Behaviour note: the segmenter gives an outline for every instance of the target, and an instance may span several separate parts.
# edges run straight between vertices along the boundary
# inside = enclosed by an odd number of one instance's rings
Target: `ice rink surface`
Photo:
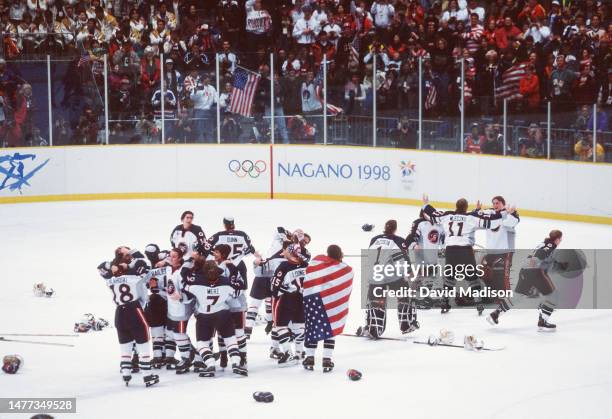
[[[504,351],[475,353],[458,348],[431,347],[396,341],[373,341],[352,337],[337,338],[334,372],[323,375],[318,358],[314,372],[307,372],[300,366],[280,369],[268,356],[269,340],[260,326],[249,342],[249,378],[238,378],[228,371],[211,380],[192,374],[181,376],[162,370],[159,385],[145,390],[138,373],[126,389],[119,374],[119,351],[114,328],[70,338],[22,338],[76,344],[74,348],[0,342],[0,355],[19,353],[25,358],[25,366],[14,376],[0,373],[0,397],[76,397],[78,414],[55,415],[55,417],[118,418],[321,418],[341,417],[358,418],[406,417],[417,418],[610,418],[609,397],[612,392],[612,310],[559,310],[550,319],[559,326],[556,333],[537,332],[537,311],[519,310],[505,314],[495,329],[472,310],[454,310],[443,316],[436,310],[418,312],[421,326],[412,339],[422,340],[444,328],[452,330],[460,342],[465,334],[474,334],[491,346],[506,346]],[[123,245],[141,249],[150,242],[167,249],[171,229],[178,224],[181,211],[189,209],[195,212],[195,223],[201,225],[208,236],[221,229],[222,216],[230,215],[236,218],[236,228],[247,232],[258,250],[266,253],[275,227],[301,228],[314,238],[309,248],[313,255],[322,253],[329,244],[339,244],[346,254],[358,254],[388,218],[398,219],[400,235],[405,236],[418,213],[418,207],[376,204],[253,200],[130,200],[0,205],[0,252],[2,264],[0,303],[0,336],[4,333],[69,333],[84,312],[113,321],[115,307],[109,291],[95,269],[100,262],[111,259],[116,246]],[[612,226],[523,218],[517,229],[517,248],[534,248],[554,227],[564,232],[563,248],[612,248]],[[359,300],[359,258],[346,259],[356,270],[355,282],[346,332],[352,332],[364,322]],[[51,299],[33,297],[32,284],[42,281],[57,292]],[[253,391],[271,391],[276,398],[273,404],[258,404],[252,398]],[[400,336],[395,311],[389,313],[386,336]],[[351,383],[345,374],[350,367],[363,372],[363,380]],[[375,231],[367,234],[360,229],[363,223],[376,224]],[[0,414],[0,418],[31,417],[31,415]],[[484,236],[477,236],[477,241],[484,245]]]

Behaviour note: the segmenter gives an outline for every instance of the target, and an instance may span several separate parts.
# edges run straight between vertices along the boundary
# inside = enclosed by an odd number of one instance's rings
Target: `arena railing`
[[[167,55],[159,54],[155,62],[157,80],[144,87],[139,62],[125,68],[98,51],[54,57],[39,54],[7,59],[6,70],[15,76],[2,86],[4,94],[0,136],[0,146],[25,146],[150,143],[286,143],[405,148],[459,152],[472,152],[546,159],[570,159],[595,162],[612,162],[612,132],[600,122],[609,120],[610,109],[596,104],[556,103],[544,100],[540,109],[526,109],[520,100],[472,95],[467,65],[462,59],[456,61],[457,80],[442,78],[432,72],[426,59],[419,58],[415,67],[401,70],[397,81],[377,56],[372,56],[352,96],[343,77],[334,74],[335,64],[324,59],[313,81],[314,89],[289,97],[279,57],[274,55],[240,54],[241,63],[259,62],[244,74],[257,76],[258,84],[247,116],[228,112],[229,100],[227,95],[233,88],[229,75],[238,68],[229,68],[218,54],[208,58],[208,68],[196,72],[195,90],[201,88],[203,75],[208,73],[209,83],[217,92],[217,103],[202,110],[183,91],[185,74],[181,75],[180,86],[162,82],[168,74]],[[304,94],[317,95],[309,110],[302,106]],[[128,77],[130,97],[122,99],[121,82]],[[479,151],[480,144],[471,137],[486,138],[489,147]]]

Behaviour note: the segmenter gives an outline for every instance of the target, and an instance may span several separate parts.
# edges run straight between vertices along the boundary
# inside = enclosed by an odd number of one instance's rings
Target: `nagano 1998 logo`
[[[246,177],[247,175],[252,178],[257,178],[263,173],[267,171],[267,165],[265,161],[261,160],[252,161],[247,159],[242,161],[237,160],[233,159],[228,162],[228,168],[230,172],[235,174],[237,177],[242,178]]]
[[[399,165],[401,173],[401,183],[404,190],[409,191],[413,189],[416,181],[416,163],[410,160],[406,161],[402,160]]]
[[[34,162],[37,157],[35,154],[23,154],[16,152],[11,155],[4,155],[0,156],[0,190],[7,189],[11,191],[18,190],[21,194],[23,186],[31,186],[30,180],[51,160],[47,159],[39,164]]]

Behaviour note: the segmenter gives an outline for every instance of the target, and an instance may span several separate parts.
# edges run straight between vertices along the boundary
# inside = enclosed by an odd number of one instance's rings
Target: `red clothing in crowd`
[[[526,100],[528,108],[533,109],[537,108],[540,103],[540,98],[539,79],[536,74],[532,73],[530,76],[526,75],[521,79],[519,84],[520,92],[524,99]]]

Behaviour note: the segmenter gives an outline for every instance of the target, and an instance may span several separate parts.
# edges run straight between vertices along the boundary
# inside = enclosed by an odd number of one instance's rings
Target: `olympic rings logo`
[[[267,164],[262,160],[258,160],[254,162],[251,160],[245,160],[241,162],[235,159],[229,161],[228,166],[229,171],[237,175],[237,177],[242,178],[246,177],[248,175],[252,178],[258,178],[261,174],[267,170]]]

